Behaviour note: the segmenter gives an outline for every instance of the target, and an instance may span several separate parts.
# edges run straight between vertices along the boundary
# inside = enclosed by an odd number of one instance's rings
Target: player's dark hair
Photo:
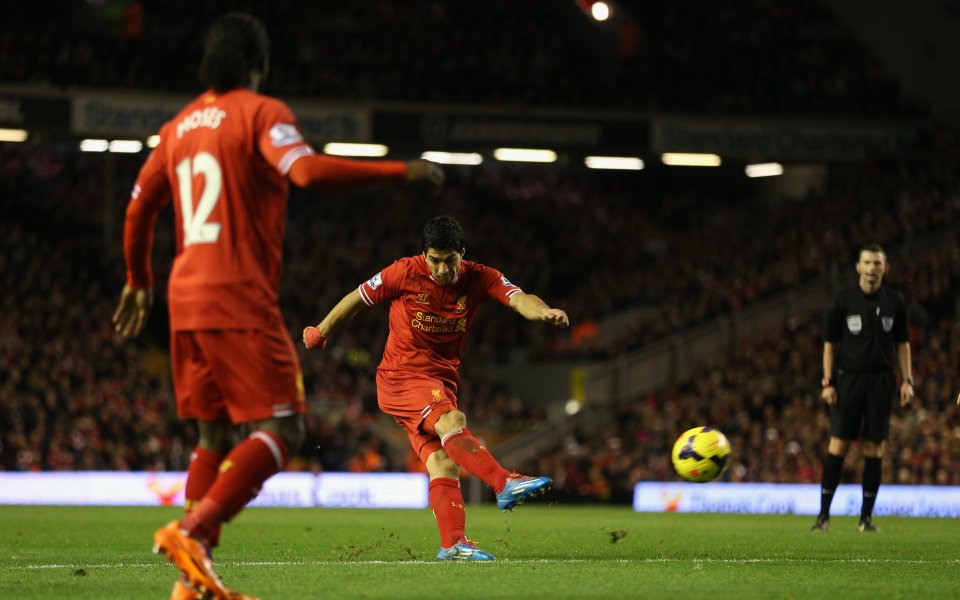
[[[269,42],[265,26],[256,18],[246,13],[235,12],[222,15],[212,24],[205,41],[205,51],[199,70],[199,79],[203,85],[216,91],[221,92],[250,85],[250,71],[260,71],[265,77],[268,68]]]
[[[878,253],[882,254],[886,257],[886,253],[884,250],[879,244],[873,243],[863,244],[858,252],[858,256],[864,252]]]
[[[429,247],[438,250],[454,250],[463,254],[465,245],[463,231],[460,225],[452,216],[439,216],[430,220],[423,228],[422,247],[425,252]]]

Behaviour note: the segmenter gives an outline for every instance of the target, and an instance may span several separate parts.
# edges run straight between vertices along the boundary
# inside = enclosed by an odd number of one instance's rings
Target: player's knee
[[[467,427],[467,423],[465,414],[458,410],[453,410],[446,413],[439,418],[434,427],[437,434],[442,436],[458,429],[463,429]]]
[[[426,467],[431,479],[438,478],[448,478],[459,479],[460,473],[460,467],[448,456],[444,450],[438,450],[429,456],[426,462]]]
[[[299,414],[295,416],[258,421],[255,425],[257,429],[267,431],[278,437],[283,442],[287,449],[288,457],[298,453],[304,441],[306,436],[304,419]]]
[[[232,449],[234,429],[232,424],[228,421],[205,421],[197,420],[198,434],[198,446],[210,452],[222,455],[226,454]]]

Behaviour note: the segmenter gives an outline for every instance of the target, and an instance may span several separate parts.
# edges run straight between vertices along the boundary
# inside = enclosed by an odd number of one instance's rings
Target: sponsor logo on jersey
[[[274,147],[281,147],[303,141],[303,137],[297,129],[295,125],[286,123],[276,123],[269,131],[271,142]]]
[[[371,290],[376,290],[382,283],[382,272],[379,272],[369,279],[367,283]]]
[[[454,309],[455,313],[463,313],[466,309],[466,302],[467,298],[465,295],[459,297],[456,302],[456,305]]]
[[[457,318],[447,318],[431,313],[425,313],[418,310],[414,315],[411,321],[411,326],[424,332],[431,333],[445,334],[466,332],[467,320],[465,317]]]
[[[209,108],[199,109],[194,111],[182,119],[177,125],[177,139],[181,138],[186,133],[199,128],[204,128],[217,129],[228,114],[221,109],[216,107],[207,107]]]
[[[422,304],[429,304],[430,302],[430,298],[429,294],[425,293],[418,293],[417,296],[416,302]]]
[[[892,317],[883,316],[881,319],[881,324],[884,332],[890,333],[892,330],[894,322],[894,318]]]
[[[848,330],[855,335],[859,334],[862,330],[862,319],[860,315],[848,315],[846,319]]]

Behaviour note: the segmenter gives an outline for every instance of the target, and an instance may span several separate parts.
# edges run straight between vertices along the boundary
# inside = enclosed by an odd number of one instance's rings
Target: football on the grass
[[[675,442],[672,452],[672,462],[677,473],[686,480],[697,483],[703,483],[711,481],[723,474],[729,465],[731,454],[731,447],[725,435],[718,430],[710,427],[697,427],[684,432]]]

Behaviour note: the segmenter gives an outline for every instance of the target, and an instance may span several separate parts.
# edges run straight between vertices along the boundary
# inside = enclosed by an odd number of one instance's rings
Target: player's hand
[[[303,343],[307,349],[312,349],[317,348],[321,350],[325,348],[327,340],[326,337],[321,334],[317,326],[308,326],[303,331]]]
[[[125,285],[118,306],[113,315],[112,320],[116,332],[125,338],[137,336],[142,330],[151,309],[153,301],[153,293],[151,288],[133,288]]]
[[[566,312],[560,309],[551,308],[543,311],[540,320],[543,322],[551,324],[558,327],[565,328],[569,326],[569,318]]]
[[[828,406],[832,406],[836,404],[837,397],[836,388],[832,386],[829,386],[822,389],[821,398]]]
[[[910,404],[914,397],[914,390],[912,385],[905,381],[901,384],[900,391],[900,405],[904,407]]]
[[[429,190],[432,195],[438,195],[442,189],[445,182],[445,173],[438,164],[422,159],[415,159],[407,162],[407,181],[411,183],[424,184]]]

